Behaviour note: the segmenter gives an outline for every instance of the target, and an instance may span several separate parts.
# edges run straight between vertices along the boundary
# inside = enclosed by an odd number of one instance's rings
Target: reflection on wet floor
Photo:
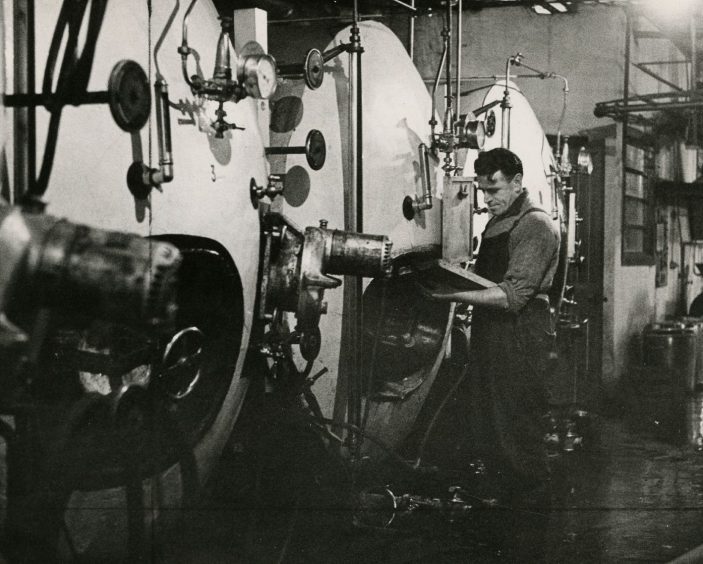
[[[320,441],[292,425],[266,425],[264,416],[255,426],[256,441],[251,446],[235,438],[211,482],[203,505],[190,513],[185,531],[169,543],[163,562],[277,562],[300,563],[349,562],[666,562],[703,543],[703,455],[691,447],[662,437],[652,413],[632,412],[625,420],[612,417],[592,417],[590,429],[580,448],[553,456],[551,492],[518,507],[504,500],[489,501],[493,477],[466,479],[464,491],[448,491],[457,478],[431,472],[417,478],[378,472],[376,490],[367,490],[366,509],[359,518],[359,495],[352,495],[352,481],[373,483],[375,469],[352,476],[346,466],[329,455]],[[388,485],[400,507],[391,521],[393,509],[384,487]],[[410,512],[400,498],[414,494],[419,502]],[[450,506],[457,497],[464,505]]]

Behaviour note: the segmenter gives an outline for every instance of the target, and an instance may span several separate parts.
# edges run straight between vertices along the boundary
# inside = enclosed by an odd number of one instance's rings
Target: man
[[[548,354],[554,334],[547,294],[557,267],[559,250],[559,232],[548,214],[533,202],[522,185],[523,174],[522,161],[508,149],[497,148],[480,154],[475,163],[475,172],[491,217],[484,231],[474,272],[498,285],[473,291],[444,292],[426,289],[426,295],[435,299],[461,302],[473,305],[471,334],[469,379],[464,391],[468,398],[468,415],[472,443],[470,447],[477,455],[494,463],[505,477],[510,493],[517,494],[536,488],[548,479],[548,470],[543,441],[542,417],[548,411],[545,376]]]

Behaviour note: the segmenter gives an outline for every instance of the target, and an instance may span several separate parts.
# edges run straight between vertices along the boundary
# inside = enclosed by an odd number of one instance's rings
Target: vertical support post
[[[352,113],[350,138],[353,158],[352,168],[354,181],[353,186],[354,201],[353,208],[353,229],[361,234],[364,229],[363,159],[363,119],[362,56],[363,50],[360,37],[358,1],[355,0],[353,8],[353,22],[350,39],[350,90],[353,94],[350,98],[350,112]],[[354,287],[354,291],[347,294],[348,300],[345,305],[349,305],[353,308],[349,313],[353,320],[351,328],[350,342],[352,366],[348,376],[347,387],[347,422],[360,427],[362,416],[363,355],[362,351],[363,325],[363,279],[359,277],[347,277],[346,282]],[[351,442],[353,457],[359,454],[359,442],[355,436]]]
[[[630,9],[626,9],[625,47],[624,81],[623,90],[623,103],[624,109],[622,122],[621,171],[621,178],[622,186],[625,186],[626,173],[625,168],[627,164],[628,114],[627,109],[629,105],[629,92],[631,53],[632,19],[633,15]],[[624,219],[624,189],[622,190],[623,198],[623,211],[622,216]]]

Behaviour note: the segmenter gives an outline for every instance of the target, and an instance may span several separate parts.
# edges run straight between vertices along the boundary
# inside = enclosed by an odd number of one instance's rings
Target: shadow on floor
[[[243,563],[410,562],[666,562],[703,543],[703,455],[687,447],[666,442],[656,433],[637,425],[648,417],[631,410],[629,417],[593,417],[582,445],[571,452],[555,452],[552,461],[553,474],[550,492],[520,507],[508,500],[490,501],[490,490],[498,482],[492,474],[464,477],[461,510],[451,510],[452,486],[463,478],[427,466],[415,475],[390,463],[373,467],[361,463],[353,473],[347,463],[330,454],[329,445],[274,403],[254,405],[244,414],[199,506],[187,511],[183,529],[167,543],[163,562]],[[436,500],[435,509],[420,505],[411,510],[393,512],[390,497],[383,499],[386,485],[396,496],[413,495],[420,500]],[[360,514],[358,490],[377,492],[378,505]]]

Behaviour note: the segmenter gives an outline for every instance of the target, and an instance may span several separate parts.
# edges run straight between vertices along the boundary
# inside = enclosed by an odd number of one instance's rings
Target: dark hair
[[[518,156],[510,150],[503,148],[495,148],[488,151],[479,153],[478,157],[475,161],[474,165],[475,173],[478,175],[491,177],[496,171],[501,171],[506,178],[510,181],[518,174],[523,174],[523,169],[522,162]]]

